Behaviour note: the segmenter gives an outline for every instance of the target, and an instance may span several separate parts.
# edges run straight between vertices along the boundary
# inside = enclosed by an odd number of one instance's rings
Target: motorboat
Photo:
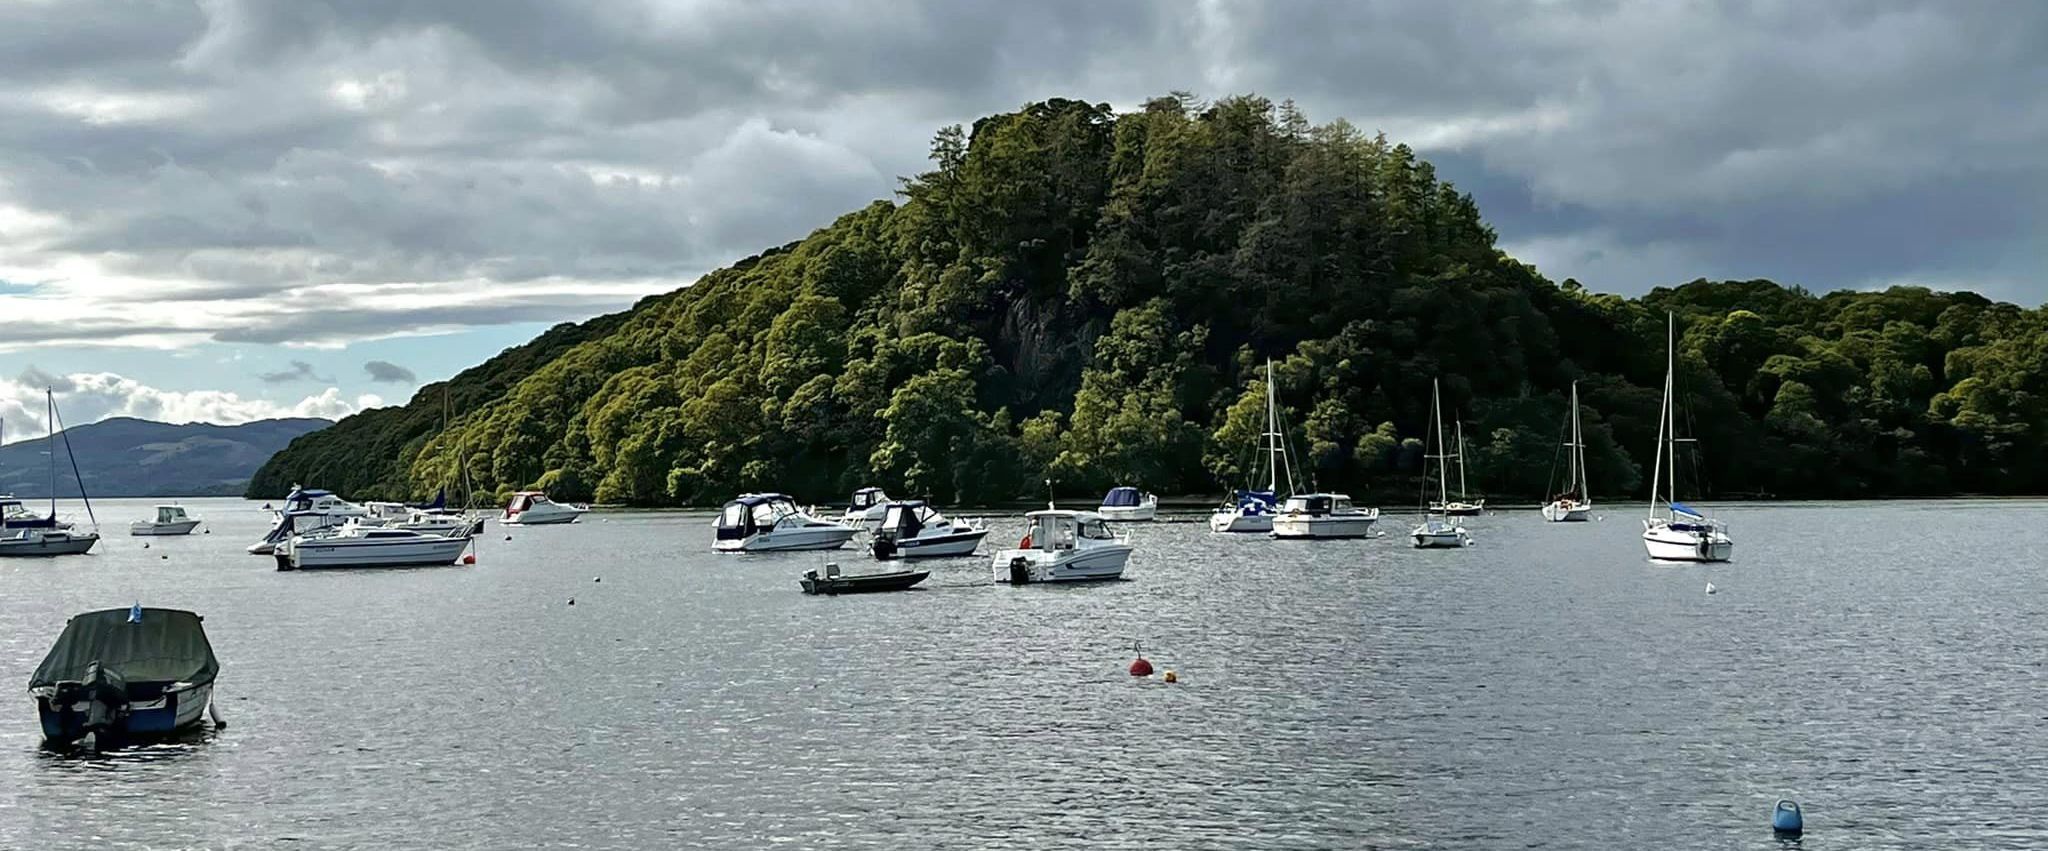
[[[197,614],[181,610],[137,606],[85,613],[72,617],[29,681],[29,691],[36,704],[44,740],[52,746],[74,745],[91,736],[94,748],[173,736],[200,726],[209,707],[219,666]]]
[[[402,503],[373,501],[362,504],[370,514],[362,521],[367,524],[444,536],[481,534],[484,520],[470,513],[445,508],[444,502],[426,506],[415,506]]]
[[[50,463],[50,480],[52,488],[49,515],[40,516],[28,511],[18,500],[8,500],[13,504],[0,507],[0,557],[42,557],[87,554],[100,540],[96,518],[82,476],[76,479],[81,499],[93,527],[93,531],[80,531],[74,524],[57,520],[58,447],[61,418],[54,401],[54,392],[46,389],[47,421],[49,426],[47,455]],[[65,453],[75,477],[78,466],[66,431],[63,441]]]
[[[872,530],[871,553],[879,559],[963,556],[972,555],[987,534],[987,529],[965,521],[948,519],[921,500],[886,502],[884,516],[877,529]]]
[[[1378,508],[1356,508],[1349,496],[1341,493],[1309,493],[1290,496],[1282,505],[1273,522],[1272,537],[1284,539],[1337,539],[1370,537],[1372,524],[1379,518]]]
[[[1278,478],[1285,469],[1292,489],[1293,476],[1287,457],[1283,436],[1279,430],[1272,362],[1268,360],[1266,372],[1267,420],[1260,450],[1266,457],[1269,476],[1265,490],[1236,490],[1230,498],[1211,513],[1209,524],[1212,531],[1219,533],[1271,533],[1278,504]]]
[[[887,508],[892,499],[880,487],[864,487],[857,490],[852,494],[848,508],[844,511],[839,520],[841,524],[872,533],[882,525]]]
[[[368,568],[438,566],[452,565],[462,558],[472,540],[467,536],[443,536],[352,522],[338,528],[317,533],[294,536],[278,546],[273,554],[279,571],[333,568]]]
[[[1425,503],[1422,521],[1410,530],[1411,541],[1416,548],[1454,548],[1467,546],[1470,541],[1469,535],[1455,518],[1459,515],[1451,511],[1448,496],[1448,466],[1457,456],[1445,449],[1439,383],[1432,380],[1432,423],[1438,451],[1434,454],[1429,453],[1426,441],[1424,448],[1422,479],[1423,496],[1418,500]],[[1438,493],[1436,502],[1427,503],[1427,486],[1429,479],[1429,463],[1432,459],[1438,462]]]
[[[547,525],[573,523],[589,509],[583,507],[555,502],[549,499],[547,495],[538,491],[522,491],[514,494],[504,510],[501,522],[507,525]]]
[[[725,552],[763,552],[836,549],[841,547],[859,531],[854,527],[816,518],[800,509],[792,498],[785,494],[745,494],[727,503],[714,522],[715,530],[714,550]]]
[[[1104,516],[1095,512],[1048,509],[1027,513],[1027,531],[1016,547],[998,551],[992,558],[993,579],[999,583],[1021,584],[1047,582],[1101,580],[1120,578],[1134,550],[1127,537],[1110,530]]]
[[[155,519],[135,521],[130,526],[130,535],[135,536],[177,536],[190,534],[201,522],[200,518],[190,516],[182,506],[173,504],[155,506]]]
[[[295,484],[282,506],[273,512],[273,526],[262,540],[246,548],[247,553],[258,555],[273,555],[278,545],[296,536],[314,533],[368,517],[370,512],[362,506],[350,502],[327,490],[309,489]]]
[[[1580,418],[1580,408],[1576,380],[1571,386],[1571,403],[1567,426],[1567,438],[1563,445],[1567,454],[1566,486],[1563,491],[1543,506],[1542,515],[1548,522],[1587,522],[1591,517],[1593,509],[1584,455],[1584,444]]]
[[[1667,372],[1659,424],[1660,432],[1652,484],[1649,516],[1644,519],[1643,540],[1649,557],[1657,561],[1680,562],[1725,562],[1732,557],[1733,543],[1724,522],[1713,519],[1678,501],[1676,450],[1681,441],[1677,436],[1675,377],[1675,316],[1667,314]],[[1660,484],[1665,492],[1660,496]]]
[[[1105,496],[1097,510],[1103,519],[1117,522],[1150,521],[1156,519],[1157,496],[1134,487],[1120,486],[1111,489]]]
[[[831,595],[885,592],[908,590],[928,577],[929,571],[908,570],[859,575],[842,575],[836,563],[827,563],[822,576],[818,570],[806,571],[799,583],[804,593],[814,595]]]

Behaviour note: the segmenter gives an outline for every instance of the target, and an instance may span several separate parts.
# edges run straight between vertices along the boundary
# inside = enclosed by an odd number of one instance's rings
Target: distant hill
[[[271,419],[230,426],[201,423],[173,424],[121,417],[69,428],[58,436],[60,453],[67,435],[89,495],[96,497],[240,495],[255,471],[295,438],[333,424],[328,420],[312,418]],[[0,492],[24,497],[49,495],[50,475],[46,440],[37,436],[0,446]],[[60,454],[59,496],[76,497],[77,484],[67,463]]]

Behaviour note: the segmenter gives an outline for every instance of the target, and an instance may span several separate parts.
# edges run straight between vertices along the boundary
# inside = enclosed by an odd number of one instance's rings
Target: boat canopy
[[[934,523],[940,516],[936,510],[930,508],[924,501],[890,501],[881,525],[881,531],[888,532],[902,538],[916,537],[926,526]]]
[[[1277,504],[1276,494],[1272,491],[1256,490],[1238,490],[1233,493],[1233,501],[1236,505],[1241,507],[1252,504],[1256,504],[1271,507]]]
[[[1685,504],[1673,502],[1670,509],[1676,514],[1680,514],[1697,519],[1704,519],[1705,515],[1698,511],[1691,508]]]
[[[1101,505],[1107,507],[1135,507],[1141,505],[1141,493],[1136,487],[1115,487],[1105,495]]]
[[[854,492],[851,499],[851,507],[855,509],[867,509],[889,501],[885,492],[880,487],[863,487]]]
[[[87,680],[89,666],[97,662],[102,669],[130,683],[211,682],[220,667],[196,613],[180,610],[137,607],[95,611],[74,616],[31,678],[30,689]]]
[[[1092,512],[1077,512],[1057,510],[1041,510],[1026,514],[1029,522],[1028,545],[1019,549],[1056,550],[1074,549],[1077,545],[1077,538],[1084,539],[1114,541],[1115,537],[1102,516]]]
[[[773,528],[782,515],[795,512],[794,500],[787,495],[770,493],[766,494],[746,494],[725,504],[716,522],[716,539],[721,540],[736,540],[743,539],[763,530]]]

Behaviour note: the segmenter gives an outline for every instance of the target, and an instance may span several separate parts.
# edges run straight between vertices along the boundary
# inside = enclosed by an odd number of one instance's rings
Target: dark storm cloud
[[[136,285],[180,309],[179,339],[325,343],[499,322],[562,320],[608,309],[804,233],[893,190],[896,177],[918,171],[932,130],[1048,96],[1130,105],[1174,89],[1295,99],[1317,120],[1345,119],[1415,145],[1478,198],[1507,246],[1551,275],[1627,292],[1699,276],[1769,276],[1818,288],[1917,279],[2039,301],[2048,167],[2048,5],[2012,2],[1442,3],[1122,3],[496,2],[210,0],[199,4],[0,4],[0,271],[48,299],[92,308],[48,327],[0,325],[0,343],[140,338],[163,324],[125,300]],[[379,286],[464,286],[462,307],[378,301]],[[591,299],[566,294],[583,282],[618,285]]]
[[[412,384],[417,383],[417,375],[410,369],[384,360],[372,360],[364,363],[364,371],[372,382]]]
[[[259,374],[258,378],[265,383],[275,384],[302,381],[311,381],[325,383],[331,383],[334,379],[318,375],[311,363],[299,360],[291,360],[290,369]]]

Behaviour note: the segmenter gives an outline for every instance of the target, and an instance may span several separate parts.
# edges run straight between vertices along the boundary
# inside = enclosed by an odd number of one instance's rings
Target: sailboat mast
[[[1671,469],[1668,481],[1668,503],[1676,504],[1676,484],[1678,465],[1676,458],[1676,450],[1678,439],[1676,435],[1675,364],[1675,313],[1667,313],[1667,376],[1665,392],[1666,401],[1665,405],[1670,443],[1669,450]]]
[[[1441,415],[1439,382],[1434,378],[1432,382],[1433,390],[1432,396],[1436,438],[1440,461],[1448,459],[1443,433]],[[1447,488],[1447,477],[1440,472],[1439,478],[1440,504],[1448,503]]]
[[[1456,422],[1457,455],[1456,462],[1458,466],[1460,481],[1460,498],[1462,502],[1468,498],[1468,494],[1466,485],[1465,460],[1463,456],[1464,443],[1462,435],[1462,419]]]
[[[1277,498],[1278,494],[1277,483],[1278,470],[1283,452],[1280,445],[1277,424],[1276,407],[1272,363],[1269,358],[1266,365],[1267,416],[1266,438],[1268,445],[1269,479],[1269,491]]]
[[[1577,496],[1581,501],[1589,499],[1589,480],[1584,460],[1584,448],[1580,406],[1577,390],[1577,384],[1575,380],[1572,387],[1572,437],[1574,445],[1573,458],[1574,479],[1578,490]]]
[[[1653,464],[1653,482],[1649,498],[1649,515],[1654,518],[1664,469],[1666,440],[1666,411],[1671,403],[1669,389],[1669,374],[1658,418],[1659,430],[1655,451],[1655,460]]]
[[[58,476],[55,455],[56,440],[55,435],[55,418],[53,390],[46,386],[46,415],[48,454],[50,462],[50,518],[55,521],[57,508],[57,482]]]

